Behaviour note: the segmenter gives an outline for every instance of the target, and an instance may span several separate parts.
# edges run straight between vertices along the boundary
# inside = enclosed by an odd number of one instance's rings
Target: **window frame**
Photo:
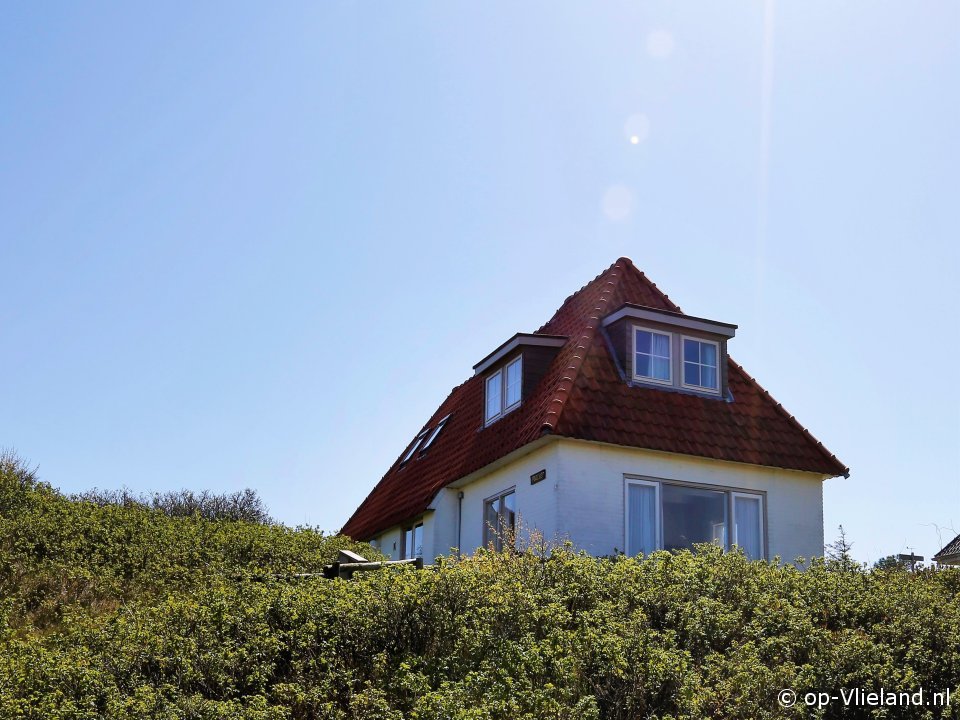
[[[523,355],[521,354],[499,367],[496,371],[486,376],[484,380],[484,426],[488,426],[500,419],[520,406],[523,400]],[[507,370],[515,365],[519,365],[520,398],[511,405],[507,405]],[[500,376],[500,385],[499,410],[496,414],[488,416],[490,393],[490,385],[491,379]]]
[[[406,453],[400,461],[400,466],[404,465],[411,460],[416,453],[421,444],[430,431],[428,426],[417,435]]]
[[[432,445],[451,417],[452,413],[442,418],[423,443],[419,447],[419,454],[421,455],[426,452],[428,448]]]
[[[759,517],[760,527],[761,557],[757,560],[765,560],[769,558],[767,507],[767,491],[723,485],[682,481],[673,479],[624,474],[624,501],[623,546],[627,555],[634,556],[638,554],[629,545],[629,488],[630,484],[656,485],[656,527],[657,550],[663,550],[663,506],[661,486],[669,485],[692,489],[701,489],[725,493],[727,522],[726,541],[723,547],[724,552],[732,551],[736,544],[733,539],[735,532],[735,497],[745,497],[751,499],[757,499],[761,502]]]
[[[696,336],[688,335],[683,334],[680,340],[680,355],[679,359],[680,367],[680,375],[681,387],[698,392],[713,394],[720,394],[722,385],[721,368],[722,356],[720,343],[716,341]],[[714,346],[716,353],[717,364],[715,369],[717,384],[715,388],[711,388],[707,386],[688,384],[685,380],[685,365],[687,361],[685,357],[684,341],[689,340],[704,344],[708,344]],[[694,363],[700,367],[709,367],[700,362],[698,357],[698,361]]]
[[[631,324],[631,373],[634,381],[649,383],[665,386],[674,386],[674,366],[675,362],[674,353],[674,333],[670,331],[637,324]],[[665,336],[668,338],[668,345],[670,352],[668,359],[669,378],[665,380],[637,374],[637,352],[637,330]],[[650,357],[660,357],[654,356],[650,352]]]
[[[746,492],[738,490],[731,490],[730,493],[730,544],[731,548],[735,545],[739,546],[737,539],[736,502],[737,498],[743,498],[751,500],[758,500],[760,503],[760,512],[758,513],[759,523],[759,533],[761,548],[761,557],[756,559],[766,559],[768,555],[766,544],[766,498],[765,494]]]
[[[663,537],[661,489],[661,482],[637,477],[626,476],[624,487],[624,547],[628,555],[635,556],[640,552],[632,552],[628,547],[630,534],[629,525],[629,493],[631,485],[653,487],[655,492],[655,547],[653,552],[663,548]]]
[[[492,542],[496,551],[500,551],[504,548],[502,535],[494,532],[487,521],[487,509],[492,503],[501,502],[505,498],[513,494],[515,506],[513,510],[514,516],[514,523],[513,532],[516,532],[518,512],[516,505],[516,486],[513,486],[488,497],[483,500],[482,513],[482,547],[487,548]],[[500,510],[498,510],[498,521],[501,516]]]
[[[410,523],[401,526],[400,560],[423,558],[423,529],[424,523],[422,517]],[[414,544],[416,537],[416,531],[419,527],[421,534],[420,555],[414,554],[408,555],[409,548],[407,546],[407,533],[411,531]]]

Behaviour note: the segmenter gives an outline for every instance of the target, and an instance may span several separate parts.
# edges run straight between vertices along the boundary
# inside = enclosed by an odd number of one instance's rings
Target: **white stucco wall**
[[[471,554],[483,544],[484,500],[515,487],[520,536],[527,539],[533,531],[550,541],[571,540],[576,547],[598,556],[625,550],[625,475],[765,493],[766,554],[790,563],[799,556],[808,557],[823,555],[822,479],[820,475],[573,440],[554,438],[547,444],[496,469],[442,490],[424,515],[424,558],[427,563],[459,546],[463,554]],[[394,559],[399,559],[402,546],[400,528],[394,528],[375,538],[381,550]],[[530,475],[546,469],[546,479],[531,486]],[[459,492],[465,493],[460,509]]]
[[[580,441],[563,439],[558,444],[558,525],[575,545],[594,555],[606,555],[625,548],[625,475],[766,492],[767,557],[780,556],[783,561],[790,562],[799,556],[808,557],[823,555],[822,479],[820,475]]]
[[[484,502],[491,497],[515,487],[519,539],[528,539],[534,531],[550,541],[557,537],[557,487],[559,480],[557,470],[557,450],[559,443],[552,442],[459,488],[448,488],[455,499],[457,493],[462,490],[464,494],[462,505],[462,526],[460,530],[460,549],[463,554],[470,554],[483,545],[484,514]],[[546,470],[546,478],[531,486],[530,476],[541,470]],[[456,529],[456,505],[450,525]]]

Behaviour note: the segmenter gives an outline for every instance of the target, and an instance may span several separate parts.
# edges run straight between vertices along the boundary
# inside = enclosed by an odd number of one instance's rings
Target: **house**
[[[823,555],[822,482],[849,470],[727,354],[737,326],[685,314],[626,258],[621,258],[567,300],[539,331],[514,335],[475,364],[472,377],[453,389],[342,528],[343,534],[372,543],[394,559],[420,556],[428,560],[457,548],[464,553],[534,532],[549,540],[567,540],[594,555],[645,553],[706,542],[742,547],[749,557],[790,559]]]
[[[941,565],[955,565],[960,566],[960,533],[956,537],[940,550],[937,554],[932,557],[934,561]]]

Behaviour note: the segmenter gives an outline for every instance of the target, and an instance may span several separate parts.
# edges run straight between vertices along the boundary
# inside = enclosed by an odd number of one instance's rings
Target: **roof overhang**
[[[568,341],[568,337],[562,336],[522,333],[517,333],[484,358],[480,362],[473,366],[476,375],[481,374],[518,348],[524,346],[547,347],[560,348]]]
[[[664,323],[683,328],[722,336],[728,338],[734,337],[737,325],[697,317],[671,311],[626,303],[603,319],[602,326],[606,327],[625,318]]]

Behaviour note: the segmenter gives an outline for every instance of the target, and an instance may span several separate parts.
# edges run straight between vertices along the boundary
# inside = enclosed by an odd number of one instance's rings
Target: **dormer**
[[[609,339],[620,370],[628,384],[688,392],[710,397],[725,398],[729,396],[727,380],[727,341],[734,336],[737,326],[666,310],[631,304],[624,304],[602,320],[602,326]]]
[[[566,337],[550,335],[518,333],[505,342],[474,366],[475,376],[484,376],[484,427],[492,424],[521,405],[524,399],[530,396],[559,350],[567,341]]]

